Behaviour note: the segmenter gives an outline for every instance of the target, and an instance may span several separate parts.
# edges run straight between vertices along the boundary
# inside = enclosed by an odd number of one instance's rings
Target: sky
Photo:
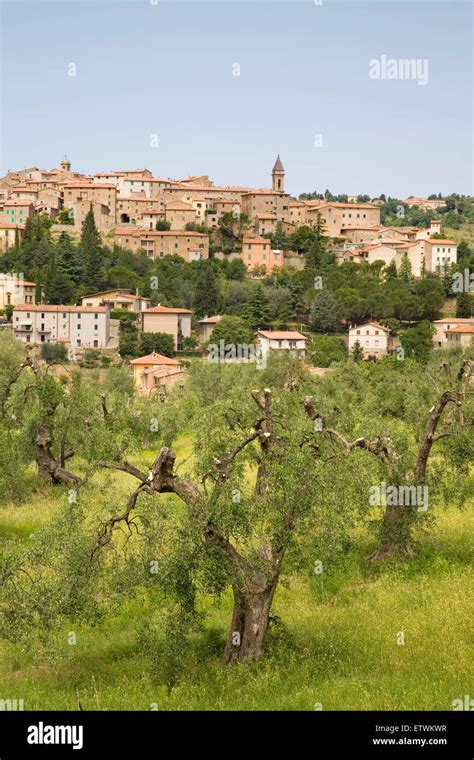
[[[293,195],[328,188],[334,193],[405,196],[455,192],[473,193],[472,3],[457,0],[348,0],[109,0],[1,0],[1,97],[0,172],[34,166],[51,169],[67,154],[75,170],[86,173],[147,167],[158,177],[178,178],[207,173],[216,184],[270,187],[273,161],[279,153],[286,171],[286,190]],[[415,59],[420,67],[417,76],[403,79],[402,59]],[[389,61],[394,78],[383,78],[383,56]]]

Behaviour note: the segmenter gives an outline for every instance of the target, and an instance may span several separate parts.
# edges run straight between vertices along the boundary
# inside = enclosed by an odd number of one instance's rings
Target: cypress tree
[[[329,291],[323,289],[317,292],[314,302],[311,314],[311,323],[314,331],[333,332],[337,329],[337,308],[335,300]]]
[[[81,233],[80,248],[83,260],[85,272],[85,285],[92,291],[98,291],[104,284],[105,280],[105,276],[102,265],[103,252],[101,238],[96,226],[91,202],[90,208],[85,218]]]

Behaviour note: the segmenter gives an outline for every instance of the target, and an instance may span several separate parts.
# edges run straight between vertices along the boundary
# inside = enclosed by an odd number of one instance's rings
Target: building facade
[[[56,343],[60,342],[65,343],[73,354],[77,348],[106,348],[110,334],[109,310],[104,307],[85,307],[58,305],[45,305],[23,304],[15,307],[13,315],[13,335],[26,344]]]
[[[157,306],[143,310],[140,315],[140,324],[142,332],[153,333],[157,333],[161,332],[170,334],[173,338],[174,346],[175,350],[182,350],[185,338],[191,336],[191,319],[192,313],[189,309],[166,307],[159,305]]]

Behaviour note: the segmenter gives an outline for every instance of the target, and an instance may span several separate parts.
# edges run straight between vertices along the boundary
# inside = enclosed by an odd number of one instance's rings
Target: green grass
[[[465,223],[460,226],[459,229],[456,229],[448,227],[443,228],[443,235],[448,239],[452,239],[458,243],[464,240],[471,245],[474,244],[474,223]]]
[[[272,613],[280,622],[272,627],[266,655],[260,662],[226,668],[220,660],[230,613],[230,598],[226,596],[218,607],[209,600],[202,600],[208,612],[204,632],[194,635],[183,657],[183,674],[171,689],[153,672],[148,659],[140,654],[136,644],[136,631],[149,613],[146,600],[131,602],[96,628],[76,628],[77,646],[67,645],[67,626],[58,636],[52,648],[62,656],[51,664],[38,662],[38,653],[9,642],[0,642],[0,698],[24,698],[26,709],[75,709],[77,686],[84,709],[148,710],[153,703],[161,710],[313,710],[318,702],[327,710],[450,709],[451,702],[472,690],[474,671],[472,653],[472,590],[474,586],[471,537],[474,529],[474,514],[450,509],[440,512],[435,529],[425,538],[419,558],[405,566],[378,569],[365,565],[361,556],[349,555],[345,563],[311,579],[291,579],[288,587],[279,588]],[[55,508],[41,503],[2,512],[1,530],[7,525],[14,535],[30,534]],[[397,634],[404,632],[405,645],[397,645]]]
[[[439,509],[433,529],[420,537],[420,556],[406,565],[375,567],[364,562],[374,542],[362,529],[357,532],[358,549],[318,576],[290,579],[276,593],[266,655],[257,663],[228,667],[220,662],[231,612],[230,594],[218,604],[207,598],[199,600],[207,614],[203,631],[194,634],[179,658],[183,670],[172,687],[168,686],[159,663],[156,669],[137,644],[137,632],[154,612],[146,595],[127,604],[96,627],[74,625],[78,643],[71,647],[67,641],[70,624],[56,634],[46,654],[45,650],[0,640],[0,699],[24,699],[25,709],[76,710],[76,686],[85,710],[149,710],[155,703],[160,710],[313,710],[318,703],[326,710],[416,710],[450,709],[452,701],[472,692],[474,677],[472,618],[474,578],[473,557],[474,510]],[[42,486],[25,505],[0,508],[0,540],[27,542],[30,535],[52,519],[65,493]],[[114,479],[117,504],[130,491],[133,481],[127,474],[117,473]],[[192,456],[192,438],[184,435],[176,448],[179,462]],[[153,453],[145,450],[139,459],[144,470],[152,461]],[[397,645],[397,634],[404,632],[405,644]],[[191,466],[188,458],[182,472]]]

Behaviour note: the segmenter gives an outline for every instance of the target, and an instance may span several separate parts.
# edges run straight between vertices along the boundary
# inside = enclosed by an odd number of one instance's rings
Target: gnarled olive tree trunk
[[[259,658],[263,652],[265,640],[269,624],[271,608],[275,591],[278,583],[278,577],[274,579],[257,592],[244,592],[237,587],[233,585],[233,596],[234,602],[232,619],[224,652],[224,662],[228,664],[240,662],[250,659],[255,660]]]
[[[440,439],[453,433],[448,430],[437,434],[437,429],[448,403],[456,404],[460,412],[460,424],[464,424],[461,407],[466,399],[472,371],[471,361],[464,360],[458,373],[454,390],[444,391],[429,411],[425,426],[419,444],[414,468],[404,474],[403,486],[414,487],[425,486],[429,459],[434,443]],[[415,555],[412,536],[412,528],[417,516],[418,504],[405,504],[391,505],[387,504],[382,521],[378,548],[367,558],[372,561],[409,558]],[[395,449],[389,437],[375,437],[371,440],[362,437],[352,441],[347,440],[339,431],[324,427],[322,415],[315,409],[313,397],[307,396],[303,402],[307,414],[313,421],[320,420],[319,430],[337,439],[349,452],[356,448],[362,448],[376,457],[385,465],[389,474],[394,476],[401,458]],[[451,368],[447,364],[445,370],[451,378]]]
[[[261,456],[258,469],[256,495],[265,496],[270,488],[271,458],[274,447],[278,449],[278,439],[274,438],[271,397],[270,389],[265,389],[263,393],[253,392],[252,396],[265,415],[254,424],[254,432],[250,433],[231,451],[220,459],[216,459],[214,470],[206,475],[200,483],[178,476],[175,471],[176,453],[164,446],[158,454],[148,474],[141,471],[126,461],[98,462],[99,466],[127,472],[139,480],[140,484],[132,494],[123,512],[111,518],[102,526],[97,545],[91,555],[91,561],[97,549],[111,542],[114,531],[122,521],[129,525],[133,522],[133,512],[140,494],[174,493],[187,505],[196,524],[201,526],[204,541],[216,551],[220,556],[233,592],[234,604],[232,619],[224,652],[224,662],[229,663],[243,662],[248,659],[258,659],[263,651],[270,618],[270,612],[279,577],[288,539],[295,526],[296,509],[292,509],[284,516],[283,523],[270,543],[265,544],[257,549],[258,560],[248,559],[212,523],[210,507],[227,480],[232,462],[245,447],[254,441],[260,444]],[[214,484],[211,494],[200,486],[210,478]]]
[[[56,484],[68,484],[77,486],[83,483],[82,479],[64,468],[61,463],[61,459],[57,460],[52,451],[52,437],[48,426],[41,424],[38,428],[35,438],[36,459],[39,475],[44,478],[50,480]],[[64,459],[69,458],[74,452],[66,452],[63,456]]]

